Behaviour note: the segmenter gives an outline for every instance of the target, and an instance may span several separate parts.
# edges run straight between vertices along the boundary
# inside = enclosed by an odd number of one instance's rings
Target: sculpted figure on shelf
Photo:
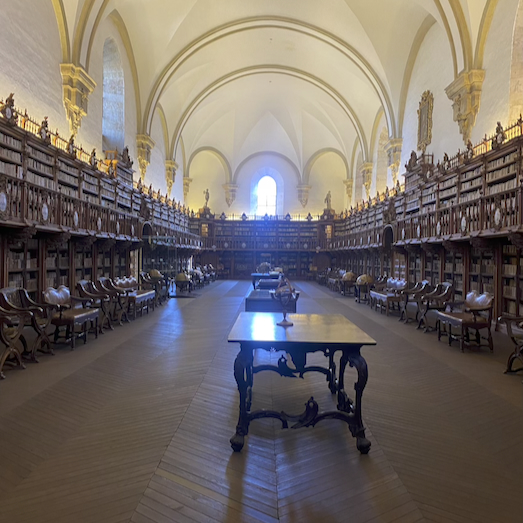
[[[506,139],[506,134],[504,131],[503,127],[499,121],[498,120],[496,128],[495,135],[492,141],[492,146],[495,148],[502,144]]]
[[[417,155],[415,151],[412,151],[410,157],[409,161],[407,162],[405,166],[407,171],[412,171],[417,165],[418,160]]]
[[[208,188],[203,192],[205,199],[205,203],[204,208],[208,208],[209,197],[210,197]]]

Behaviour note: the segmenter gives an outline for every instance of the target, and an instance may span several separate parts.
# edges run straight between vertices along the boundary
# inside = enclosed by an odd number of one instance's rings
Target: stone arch
[[[354,126],[359,139],[361,148],[366,156],[368,155],[368,146],[366,137],[362,126],[353,109],[343,97],[336,91],[326,84],[320,79],[314,76],[299,70],[287,67],[273,66],[263,66],[251,67],[239,70],[224,76],[200,92],[191,102],[186,109],[177,125],[173,135],[171,147],[171,154],[173,155],[185,125],[196,108],[211,94],[216,90],[238,79],[255,74],[262,74],[271,73],[289,75],[311,83],[323,91],[336,101],[344,111]]]
[[[67,19],[63,3],[63,0],[52,0],[53,7],[56,15],[62,50],[62,63],[69,63],[71,54],[69,34]]]
[[[323,148],[323,149],[316,151],[309,159],[306,164],[303,174],[303,184],[308,184],[310,180],[310,175],[312,168],[314,164],[322,155],[326,154],[331,153],[335,154],[340,157],[344,164],[346,172],[346,179],[350,179],[350,170],[348,162],[346,156],[338,150],[334,148]]]
[[[237,183],[239,174],[244,166],[250,161],[258,157],[267,155],[276,157],[282,160],[287,163],[295,174],[297,184],[301,183],[301,176],[298,167],[286,156],[282,154],[277,152],[261,151],[250,155],[241,162],[235,170],[232,179],[232,183]]]
[[[225,184],[231,183],[232,179],[232,172],[231,167],[229,162],[222,152],[215,148],[211,147],[201,147],[192,153],[188,161],[184,174],[184,178],[190,178],[190,173],[191,165],[195,157],[199,154],[203,152],[208,152],[214,155],[218,159],[224,170],[225,174]]]

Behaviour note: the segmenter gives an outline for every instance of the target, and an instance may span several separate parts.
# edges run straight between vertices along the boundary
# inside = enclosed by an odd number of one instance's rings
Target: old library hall
[[[523,506],[523,0],[0,0],[0,407],[0,523],[522,523]]]

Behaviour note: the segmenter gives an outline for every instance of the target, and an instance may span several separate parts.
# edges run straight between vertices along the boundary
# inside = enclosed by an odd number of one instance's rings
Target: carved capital
[[[354,182],[352,178],[347,179],[343,180],[344,185],[345,185],[347,197],[348,198],[349,206],[352,202],[353,190]]]
[[[175,181],[176,171],[179,165],[173,160],[166,160],[165,165],[166,172],[165,173],[167,189],[167,196],[169,197],[173,186]]]
[[[470,138],[472,130],[475,124],[477,115],[480,107],[480,102],[482,86],[485,75],[485,70],[477,70],[463,71],[445,90],[449,98],[453,103],[453,118],[458,124],[465,145]]]
[[[385,146],[385,150],[387,154],[388,158],[388,167],[391,171],[393,186],[395,186],[398,180],[401,157],[403,139],[390,139]]]
[[[309,185],[303,184],[299,184],[296,186],[298,194],[298,199],[303,207],[307,207],[306,206],[308,202],[309,192],[312,187]]]
[[[150,163],[151,156],[151,152],[155,145],[154,141],[153,141],[149,135],[141,134],[136,136],[137,142],[137,152],[140,174],[142,182],[145,180],[146,170]]]
[[[238,185],[236,184],[228,183],[230,184],[226,184],[222,185],[223,188],[225,192],[225,199],[228,206],[229,208],[235,200],[238,187]]]
[[[60,64],[60,69],[62,78],[63,94],[63,101],[70,127],[71,134],[76,136],[81,125],[82,118],[87,115],[88,109],[88,97],[94,90],[96,86],[95,82],[81,66],[77,66],[71,63],[66,64]]]
[[[367,200],[370,196],[371,183],[372,183],[373,164],[370,162],[364,162],[360,167],[360,172],[362,177],[363,185],[365,187],[366,195]]]
[[[186,201],[188,196],[190,185],[193,180],[191,178],[185,177],[183,179],[183,187],[184,201]]]

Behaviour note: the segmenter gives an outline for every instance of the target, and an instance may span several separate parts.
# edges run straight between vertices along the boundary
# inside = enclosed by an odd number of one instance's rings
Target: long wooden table
[[[230,343],[240,343],[240,350],[234,362],[234,373],[239,393],[239,417],[235,433],[230,441],[233,451],[241,451],[251,421],[263,417],[278,418],[282,423],[282,428],[288,428],[288,421],[295,421],[293,428],[316,425],[320,421],[333,418],[345,421],[356,440],[358,450],[364,454],[368,453],[371,445],[366,437],[361,415],[362,394],[368,379],[367,363],[360,353],[361,346],[377,344],[373,339],[342,315],[292,314],[286,316],[295,324],[289,328],[276,325],[283,316],[277,313],[265,313],[241,312],[227,337]],[[264,370],[274,371],[283,376],[293,377],[302,376],[307,372],[320,372],[326,375],[328,386],[332,394],[337,394],[337,410],[322,412],[313,397],[308,400],[305,411],[296,417],[282,412],[262,409],[251,412],[253,382],[253,375]],[[291,356],[294,367],[290,367],[284,355],[280,358],[277,365],[266,365],[254,366],[254,349],[283,351]],[[347,394],[344,387],[344,375],[347,364],[356,369],[358,378],[354,386],[356,392],[354,402]],[[328,360],[328,367],[307,366],[307,354],[322,351]],[[341,351],[339,371],[334,360],[334,353]]]

